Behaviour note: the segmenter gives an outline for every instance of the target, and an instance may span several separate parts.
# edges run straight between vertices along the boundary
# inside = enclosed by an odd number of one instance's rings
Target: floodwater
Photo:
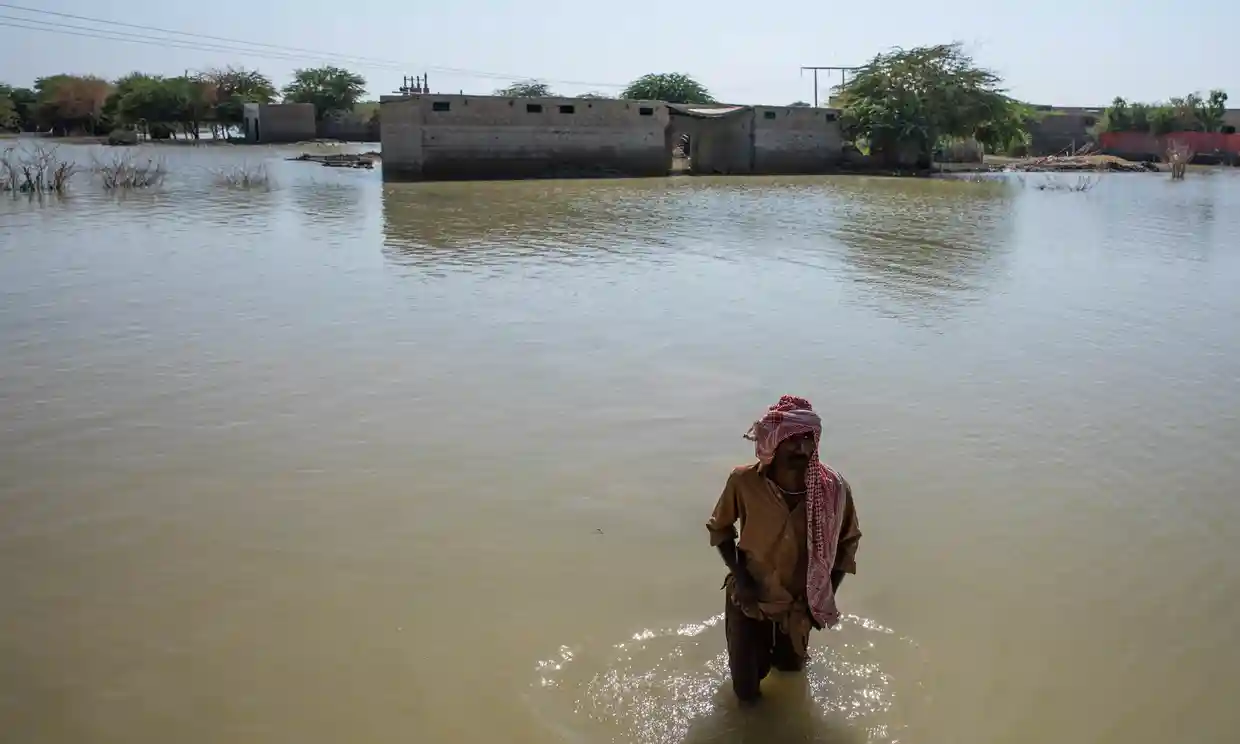
[[[1041,179],[982,183],[837,177],[383,185],[378,173],[282,162],[283,150],[165,147],[171,176],[161,190],[112,197],[82,179],[71,199],[0,199],[0,740],[9,743],[155,744],[397,742],[891,742],[984,744],[1234,742],[1240,731],[1240,557],[1240,175],[1197,171],[1181,184],[1156,175],[1106,175],[1088,194],[1038,190]],[[853,481],[863,531],[858,572],[842,588],[843,628],[816,635],[807,675],[771,677],[762,707],[738,711],[726,689],[720,564],[702,527],[730,468],[752,456],[740,434],[782,392],[807,395],[826,416],[823,455]],[[276,182],[270,191],[232,192],[212,185],[213,166],[267,157]]]

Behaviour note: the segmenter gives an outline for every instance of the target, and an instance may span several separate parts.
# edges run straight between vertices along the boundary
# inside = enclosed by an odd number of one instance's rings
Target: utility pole
[[[834,71],[841,71],[841,88],[847,83],[847,72],[860,70],[862,68],[857,67],[841,66],[802,66],[800,71],[813,70],[814,94],[814,107],[818,107],[819,99],[818,73],[820,70],[829,72]]]

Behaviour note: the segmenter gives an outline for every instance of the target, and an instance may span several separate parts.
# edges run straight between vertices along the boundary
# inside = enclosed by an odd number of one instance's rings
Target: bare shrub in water
[[[1097,175],[1082,174],[1077,176],[1074,181],[1057,175],[1046,175],[1040,182],[1029,184],[1023,175],[1019,177],[1020,183],[1025,186],[1031,185],[1039,191],[1053,191],[1083,193],[1092,190],[1099,182],[1101,177]]]
[[[0,192],[16,192],[18,189],[20,169],[17,164],[18,159],[15,154],[15,148],[9,147],[0,152]]]
[[[273,183],[266,166],[262,164],[253,165],[245,163],[231,167],[214,171],[214,176],[216,184],[223,187],[245,190],[258,189],[269,189]]]
[[[167,174],[167,169],[163,161],[148,158],[143,162],[139,162],[130,154],[118,154],[111,155],[111,160],[103,161],[95,158],[93,169],[105,189],[111,190],[151,188],[162,184]]]
[[[66,192],[70,181],[78,169],[75,164],[62,160],[56,154],[56,148],[39,145],[30,150],[19,150],[13,147],[6,148],[0,155],[0,192],[37,194],[52,193],[62,194]]]
[[[1171,178],[1174,180],[1181,180],[1185,177],[1188,164],[1192,161],[1194,154],[1188,144],[1175,141],[1171,141],[1168,145],[1166,153],[1166,157],[1171,169]]]

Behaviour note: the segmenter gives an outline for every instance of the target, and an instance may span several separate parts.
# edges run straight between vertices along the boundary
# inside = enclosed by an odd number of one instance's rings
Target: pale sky
[[[166,0],[119,0],[111,4],[78,0],[0,0],[0,82],[28,86],[36,77],[60,73],[92,73],[111,79],[134,70],[167,75],[232,64],[262,70],[281,86],[294,68],[334,63],[365,75],[372,98],[396,90],[403,74],[429,73],[432,91],[485,94],[516,79],[540,78],[565,95],[594,90],[616,94],[629,80],[648,72],[686,71],[704,83],[718,99],[736,103],[784,104],[814,98],[810,74],[798,71],[802,65],[856,65],[891,47],[962,41],[979,62],[1003,75],[1012,96],[1038,104],[1101,105],[1118,96],[1145,102],[1222,87],[1240,107],[1240,69],[1230,52],[1230,29],[1240,28],[1240,2],[1197,0],[1186,13],[1173,3],[1090,0],[1086,2],[993,0],[986,3],[929,3],[910,0],[840,4],[795,0],[756,2],[733,0],[629,0],[604,4],[561,0],[412,0],[354,0],[338,3],[279,0],[213,0],[189,3]],[[11,5],[159,28],[164,31],[115,26],[15,9]],[[139,43],[98,39],[99,30],[146,39]],[[178,36],[166,30],[219,36],[227,41]],[[68,35],[13,26],[52,28],[84,35]],[[245,52],[242,41],[271,45]],[[820,81],[825,100],[829,80]]]

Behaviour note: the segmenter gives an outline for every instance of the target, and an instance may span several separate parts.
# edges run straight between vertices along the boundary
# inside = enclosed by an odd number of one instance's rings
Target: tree
[[[515,82],[505,88],[495,90],[493,95],[504,97],[551,97],[555,95],[548,84],[534,80],[527,80]]]
[[[184,76],[167,78],[139,73],[133,73],[116,80],[115,91],[105,107],[118,123],[143,128],[152,136],[165,132],[172,133],[177,126],[188,136],[197,139],[203,123],[211,120],[215,102],[215,87],[199,77]]]
[[[1168,105],[1156,105],[1150,108],[1149,114],[1150,132],[1157,136],[1161,136],[1179,130],[1179,121],[1175,107]]]
[[[868,140],[873,154],[902,164],[928,164],[931,154],[941,141],[976,137],[993,143],[1014,137],[1024,125],[1018,103],[1006,95],[999,75],[976,65],[971,57],[965,54],[960,43],[893,50],[875,57],[840,88],[840,100],[847,130],[853,137]]]
[[[223,131],[243,123],[244,104],[249,101],[268,103],[275,99],[276,91],[270,80],[259,73],[242,69],[224,68],[195,75],[166,78],[136,72],[118,79],[107,107],[119,121],[130,126],[161,125],[148,132],[171,134],[178,127],[188,136],[197,139],[204,124],[210,125],[213,136],[218,138]]]
[[[294,80],[283,88],[284,102],[314,104],[316,117],[320,120],[331,114],[351,111],[356,103],[364,97],[366,82],[362,76],[344,69],[331,66],[317,68],[301,69],[294,70]]]
[[[112,90],[112,84],[98,77],[61,74],[37,79],[35,83],[36,102],[34,119],[38,126],[49,128],[55,136],[64,136],[76,132],[95,133],[107,127],[104,121],[104,106]]]
[[[1116,97],[1110,106],[1104,112],[1101,122],[1101,131],[1108,132],[1114,132],[1129,131],[1133,129],[1133,120],[1132,111],[1125,99],[1121,97]]]
[[[799,100],[789,104],[789,107],[811,107],[810,103],[803,101]]]
[[[37,95],[35,91],[29,88],[15,88],[10,91],[10,96],[19,117],[19,126],[22,131],[32,131],[38,128],[35,118],[37,107]]]
[[[7,86],[0,84],[0,130],[18,130],[20,125],[20,119],[15,105],[10,95],[10,90]]]
[[[1122,98],[1116,98],[1104,114],[1102,131],[1125,131],[1150,132],[1159,136],[1178,131],[1193,131],[1216,132],[1223,130],[1228,95],[1222,90],[1212,90],[1205,100],[1197,92],[1181,97],[1173,97],[1166,103],[1152,104],[1136,103],[1126,104]]]
[[[1198,107],[1197,117],[1206,132],[1220,132],[1224,124],[1224,118],[1226,113],[1227,93],[1221,90],[1216,89],[1210,91],[1208,99]]]
[[[164,121],[165,113],[156,106],[157,92],[162,84],[161,78],[140,73],[132,73],[116,80],[114,92],[105,104],[105,110],[115,123],[124,127],[146,130],[149,124]]]
[[[1202,101],[1199,94],[1193,93],[1183,97],[1175,97],[1170,99],[1170,106],[1174,111],[1177,131],[1202,131],[1202,124],[1198,116]]]
[[[630,83],[621,94],[623,98],[633,100],[654,100],[672,103],[716,103],[714,99],[703,85],[684,73],[651,73],[638,78]]]
[[[212,121],[216,103],[216,91],[213,84],[199,76],[183,76],[167,79],[168,97],[175,103],[178,115],[175,121],[180,124],[183,132],[197,141],[204,124]]]
[[[198,77],[213,89],[215,101],[211,118],[213,126],[220,126],[226,135],[230,127],[242,128],[244,121],[244,103],[272,103],[277,95],[277,90],[270,79],[257,71],[228,67],[226,68],[209,70]]]
[[[145,119],[145,111],[137,114],[139,90],[145,93],[145,88],[163,78],[139,72],[134,72],[114,80],[112,93],[104,104],[104,113],[113,123],[123,126],[134,126]]]
[[[1030,130],[1042,116],[1033,106],[1010,99],[1009,105],[990,120],[979,124],[974,131],[973,137],[983,146],[985,152],[998,153],[1026,153],[1032,141]]]

